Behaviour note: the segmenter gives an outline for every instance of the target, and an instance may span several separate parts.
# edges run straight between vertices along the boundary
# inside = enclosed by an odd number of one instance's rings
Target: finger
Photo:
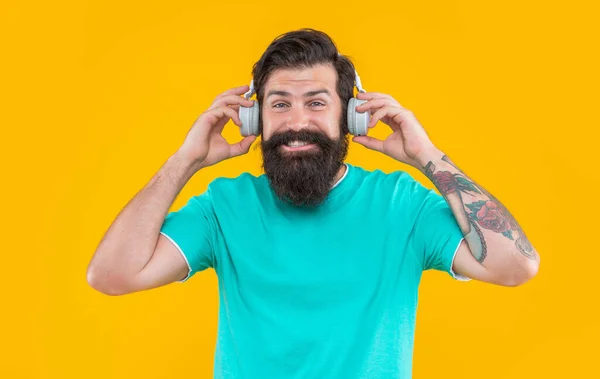
[[[380,119],[386,116],[390,116],[389,112],[393,109],[392,107],[388,106],[384,106],[376,111],[376,112],[372,114],[371,118],[368,124],[368,128],[371,128],[375,126]]]
[[[245,137],[242,140],[235,144],[230,145],[230,157],[234,157],[248,153],[250,147],[257,137],[253,135]]]
[[[219,119],[222,119],[223,117],[227,117],[231,118],[234,123],[239,126],[241,126],[241,121],[239,118],[238,112],[231,108],[226,106],[222,106],[222,107],[213,108],[208,110],[207,112],[209,112],[213,115]]]
[[[356,136],[352,138],[352,141],[356,142],[368,148],[376,151],[383,152],[383,147],[384,141],[368,136]]]
[[[382,98],[389,99],[396,103],[401,107],[403,106],[395,99],[390,95],[381,93],[373,92],[366,92],[368,93],[359,92],[356,96],[357,99],[364,100],[370,100]]]
[[[384,98],[380,98],[376,99],[370,100],[356,107],[356,111],[360,112],[361,113],[365,112],[369,109],[372,113],[373,112],[382,107],[385,105],[396,106],[396,102],[390,99]]]
[[[248,91],[250,86],[246,85],[242,85],[244,86],[239,86],[228,90],[218,95],[217,98],[226,96],[231,95],[241,95]]]
[[[401,125],[402,121],[398,122],[390,122],[398,115],[404,112],[411,112],[403,108],[384,106],[378,110],[372,115],[368,125],[369,128],[374,127],[379,120],[383,120],[385,118],[387,122],[384,123],[391,127],[394,131],[398,130]]]
[[[221,106],[238,105],[249,107],[253,106],[254,101],[245,98],[238,95],[228,95],[221,97],[217,97],[209,109],[219,107]]]
[[[378,98],[384,98],[393,99],[393,97],[387,94],[380,93],[376,92],[359,92],[356,97],[359,99],[364,100],[368,100]]]

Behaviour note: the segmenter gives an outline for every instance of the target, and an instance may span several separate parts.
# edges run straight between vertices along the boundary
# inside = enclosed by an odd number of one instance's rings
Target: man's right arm
[[[221,135],[224,126],[230,119],[238,126],[242,126],[238,113],[240,106],[251,107],[254,102],[239,96],[248,90],[248,86],[241,86],[229,90],[219,95],[207,110],[197,118],[188,133],[182,146],[168,160],[151,180],[125,207],[119,214],[106,233],[99,245],[87,269],[87,281],[94,288],[103,293],[110,295],[120,295],[157,287],[179,280],[183,280],[190,271],[186,261],[175,245],[160,233],[168,211],[174,200],[190,178],[199,170],[227,159],[248,153],[250,146],[257,136],[247,136],[237,143],[231,144]]]
[[[186,261],[177,249],[160,231],[166,215],[170,207],[181,190],[198,169],[180,153],[172,155],[145,187],[123,208],[102,239],[87,269],[87,281],[94,289],[109,295],[120,295],[162,286],[184,278],[189,273]]]

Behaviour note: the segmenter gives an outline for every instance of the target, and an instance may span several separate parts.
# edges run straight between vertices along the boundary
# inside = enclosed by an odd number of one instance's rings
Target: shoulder
[[[433,200],[437,200],[437,195],[434,190],[427,187],[417,180],[408,172],[401,170],[397,170],[386,172],[380,169],[370,170],[354,166],[358,185],[357,191],[360,195],[362,199],[369,199],[369,205],[380,203],[387,207],[401,210],[404,212],[410,213],[415,211],[422,207],[424,203],[429,203]]]
[[[224,190],[232,188],[234,189],[243,188],[260,185],[264,180],[265,175],[263,174],[257,176],[249,172],[244,172],[235,177],[218,177],[213,179],[209,184],[208,189],[215,189]]]
[[[221,202],[235,203],[239,200],[246,201],[254,197],[258,198],[262,194],[268,189],[268,181],[264,173],[258,176],[248,172],[244,172],[234,177],[217,177],[210,182],[205,193],[210,198],[214,201]]]
[[[370,187],[388,188],[394,190],[401,188],[410,187],[421,184],[413,178],[408,172],[401,170],[397,170],[386,172],[380,169],[369,170],[362,167],[353,165],[352,167],[355,172],[355,175],[359,178],[358,182],[365,186]]]

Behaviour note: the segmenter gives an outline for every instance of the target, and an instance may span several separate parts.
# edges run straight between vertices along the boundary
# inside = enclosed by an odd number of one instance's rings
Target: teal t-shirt
[[[192,198],[180,209],[167,215],[161,230],[179,249],[189,265],[188,279],[197,272],[212,267],[217,274],[219,285],[219,315],[213,377],[232,379],[293,379],[297,378],[368,379],[411,378],[413,346],[419,283],[424,270],[433,269],[445,271],[457,279],[468,280],[453,273],[452,262],[463,236],[446,201],[438,193],[423,186],[404,171],[385,173],[380,170],[370,171],[348,164],[345,175],[332,189],[324,203],[313,209],[298,208],[277,198],[264,175],[256,176],[246,173],[234,178],[218,178],[212,181],[205,192]]]

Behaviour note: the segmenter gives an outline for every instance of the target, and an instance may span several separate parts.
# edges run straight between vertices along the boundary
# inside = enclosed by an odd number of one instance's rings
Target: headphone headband
[[[367,92],[362,87],[361,81],[357,71],[355,70],[354,69],[355,75],[355,85],[359,92]],[[338,51],[338,56],[343,57],[342,54],[341,55]]]

